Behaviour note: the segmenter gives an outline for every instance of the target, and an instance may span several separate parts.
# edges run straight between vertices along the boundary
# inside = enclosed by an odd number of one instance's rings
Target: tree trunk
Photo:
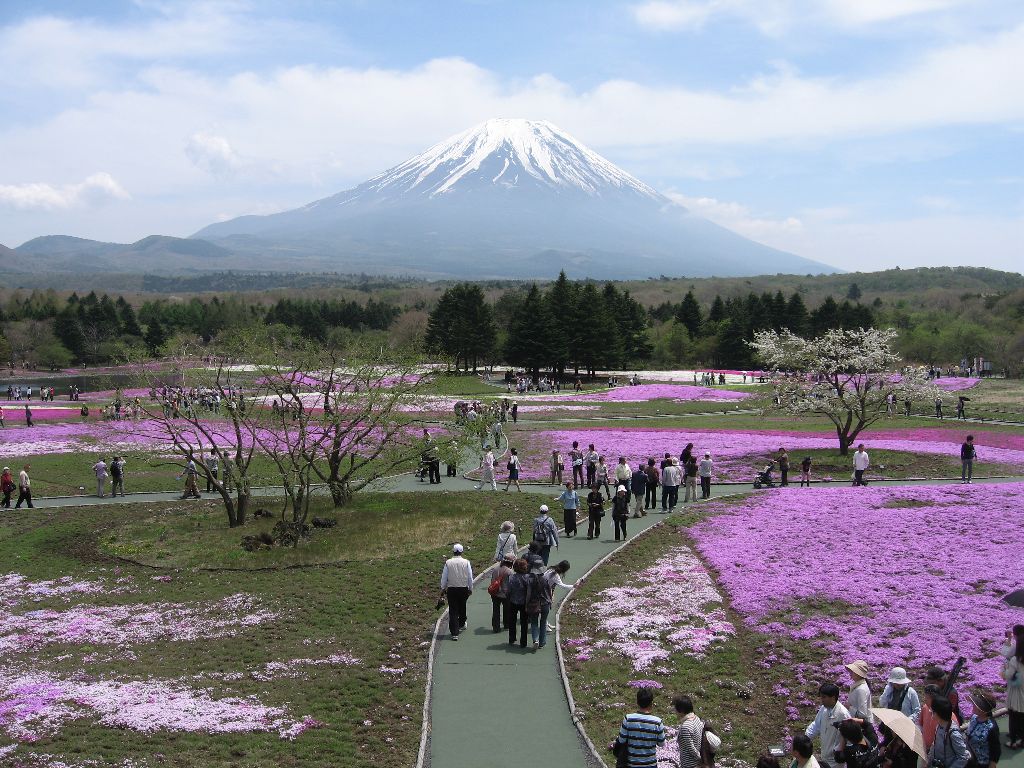
[[[839,428],[837,428],[837,432],[840,446],[839,453],[842,456],[849,456],[849,447],[852,440],[847,431]]]

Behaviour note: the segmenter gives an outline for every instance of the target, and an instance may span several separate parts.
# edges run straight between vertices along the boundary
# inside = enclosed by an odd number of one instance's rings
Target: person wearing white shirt
[[[466,608],[469,597],[472,592],[474,578],[471,563],[463,555],[463,546],[457,542],[453,547],[453,556],[446,561],[442,571],[440,586],[442,595],[447,598],[449,609],[449,628],[452,640],[458,640],[458,633],[467,626]]]
[[[500,563],[506,554],[516,555],[518,551],[518,544],[516,535],[514,531],[515,527],[513,521],[506,521],[502,523],[497,539],[494,561]]]
[[[627,493],[629,496],[631,484],[632,470],[625,457],[620,456],[615,471],[616,485],[622,485],[626,487]]]
[[[870,464],[868,453],[866,452],[864,444],[860,444],[854,455],[854,477],[853,486],[862,486],[866,485],[863,479],[864,472],[869,468]]]
[[[834,760],[834,753],[840,747],[841,737],[838,728],[839,724],[850,718],[850,713],[838,700],[840,691],[838,686],[833,683],[824,683],[819,688],[821,703],[815,718],[805,731],[805,735],[813,740],[816,736],[820,737],[820,753],[830,765]]]
[[[31,481],[28,472],[31,466],[27,463],[19,474],[19,496],[14,508],[20,508],[23,501],[27,501],[27,508],[33,508],[31,492]]]
[[[92,468],[95,474],[97,485],[97,495],[100,499],[105,497],[105,484],[108,476],[107,463],[101,458]]]
[[[872,742],[877,740],[877,734],[872,738],[874,731],[874,719],[871,709],[871,693],[867,681],[869,671],[867,663],[861,659],[845,665],[851,677],[851,685],[846,704],[852,718],[860,722],[867,737]]]

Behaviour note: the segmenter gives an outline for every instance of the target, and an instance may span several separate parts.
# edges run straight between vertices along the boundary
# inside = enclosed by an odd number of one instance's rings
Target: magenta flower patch
[[[1006,605],[1001,596],[1024,585],[1024,558],[1020,557],[1021,506],[1024,501],[1024,483],[993,485],[872,488],[819,488],[801,492],[767,491],[694,526],[692,532],[704,557],[716,570],[734,608],[744,615],[748,626],[770,637],[781,635],[819,645],[829,654],[831,676],[844,680],[842,664],[863,657],[878,676],[895,665],[917,672],[934,663],[948,667],[960,655],[967,657],[963,685],[999,683],[998,647],[1003,630],[1024,620],[1024,610]],[[797,681],[807,683],[804,671],[798,671]]]

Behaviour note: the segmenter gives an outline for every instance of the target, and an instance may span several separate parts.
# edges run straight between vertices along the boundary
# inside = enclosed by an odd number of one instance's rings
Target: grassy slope
[[[184,516],[175,505],[89,508],[4,517],[0,523],[0,563],[34,580],[70,576],[110,581],[129,577],[139,590],[126,595],[91,596],[80,602],[94,604],[208,601],[243,592],[254,594],[282,612],[282,619],[233,639],[155,643],[124,647],[137,655],[88,664],[80,659],[97,646],[50,646],[36,663],[66,675],[79,670],[101,677],[130,678],[200,676],[197,686],[211,685],[216,695],[257,695],[267,704],[287,706],[294,715],[311,715],[326,724],[288,743],[271,734],[143,734],[100,727],[86,718],[20,752],[63,754],[112,760],[161,754],[161,765],[218,768],[288,766],[315,768],[343,765],[405,768],[414,762],[419,737],[427,645],[436,615],[434,607],[440,568],[453,538],[461,538],[478,569],[489,563],[498,524],[506,517],[525,524],[536,509],[538,498],[524,492],[484,506],[477,494],[360,496],[347,514],[360,519],[329,532],[330,544],[309,546],[328,551],[330,557],[350,555],[356,561],[327,567],[230,571],[172,571],[148,568],[114,560],[96,545],[117,530],[131,531],[141,549],[154,550],[167,545],[161,525],[148,526],[151,546],[145,548],[145,519],[178,518],[185,530]],[[358,667],[316,667],[304,678],[261,682],[247,677],[228,683],[201,678],[209,673],[254,670],[271,661],[322,657],[339,650],[350,651],[364,662]],[[182,563],[223,560],[238,565],[228,550],[246,530],[227,533],[216,527],[214,514],[197,535],[174,537],[175,558]],[[245,557],[244,566],[279,565],[311,559],[302,549],[291,559],[279,553]],[[393,678],[378,673],[379,666],[408,667],[404,674]],[[415,531],[417,536],[394,536],[395,525]],[[173,575],[168,583],[151,580],[156,573]],[[65,605],[32,602],[31,610]],[[18,660],[33,664],[30,653]]]

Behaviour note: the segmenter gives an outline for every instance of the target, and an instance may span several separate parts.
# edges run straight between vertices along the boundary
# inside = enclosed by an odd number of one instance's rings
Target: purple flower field
[[[703,557],[717,572],[718,580],[749,627],[765,635],[769,648],[781,637],[814,643],[828,654],[827,670],[797,669],[797,681],[805,687],[824,676],[843,680],[842,664],[863,657],[874,670],[875,682],[892,666],[903,666],[915,673],[932,664],[951,665],[960,654],[967,658],[962,685],[999,683],[998,645],[1009,626],[1024,622],[1024,609],[1009,607],[999,599],[1004,593],[1024,587],[1024,559],[1020,555],[1023,483],[991,485],[876,488],[823,488],[806,491],[778,490],[765,492],[734,506],[723,505],[722,512],[691,529]],[[787,661],[785,650],[778,646],[762,663],[767,667]]]
[[[606,429],[602,428],[539,432],[527,438],[527,452],[523,459],[523,478],[538,479],[547,476],[550,451],[557,447],[566,457],[574,439],[585,449],[591,442],[612,466],[619,456],[625,456],[632,467],[651,457],[659,459],[666,453],[677,457],[688,442],[693,442],[695,455],[702,457],[705,451],[709,451],[715,464],[714,477],[721,481],[748,480],[758,461],[762,463],[781,446],[787,448],[794,466],[799,463],[801,449],[836,450],[836,437],[806,432],[801,433],[636,429]],[[942,436],[948,439],[936,439],[926,430],[919,430],[907,437],[864,438],[868,451],[878,449],[927,454],[942,454],[958,457],[960,444],[952,430]],[[1024,466],[1024,445],[1017,447],[978,447],[979,461],[984,462]]]
[[[750,397],[749,393],[740,392],[732,390],[690,385],[664,384],[641,384],[643,385],[618,387],[605,391],[587,394],[563,393],[559,395],[540,395],[536,398],[548,400],[562,398],[574,401],[617,402],[643,402],[659,399],[669,399],[678,402],[696,401],[715,402],[737,401]]]

